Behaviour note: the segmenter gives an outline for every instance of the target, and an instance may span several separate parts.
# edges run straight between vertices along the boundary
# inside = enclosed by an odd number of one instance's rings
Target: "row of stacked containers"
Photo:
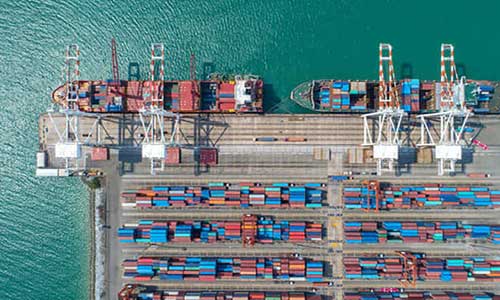
[[[139,257],[141,258],[125,260],[122,264],[124,271],[124,277],[131,278],[138,281],[155,279],[174,281],[209,281],[235,279],[246,280],[260,279],[277,280],[286,280],[316,282],[322,281],[324,267],[323,262],[310,259],[298,258],[272,258],[268,257],[250,258],[226,257],[228,258],[186,257],[154,258],[146,257]]]
[[[191,291],[156,291],[154,292],[144,292],[139,294],[138,300],[321,300],[321,296],[310,293],[300,292],[241,292],[237,291],[233,292],[213,292],[205,291],[201,292]],[[489,299],[477,299],[480,300],[491,300]]]
[[[447,221],[439,222],[419,221],[415,222],[403,221],[383,221],[377,222],[365,221],[345,221],[344,226],[345,242],[349,244],[370,243],[374,244],[381,243],[442,243],[442,242],[474,239],[488,241],[494,244],[500,244],[500,225],[481,225],[467,224],[463,222],[455,222]]]
[[[414,300],[500,300],[500,296],[498,295],[487,293],[474,293],[474,294],[463,292],[429,292],[415,291],[405,292],[399,291],[387,292],[377,291],[379,292],[371,291],[360,291],[358,292],[348,292],[344,293],[344,299],[347,300]]]
[[[457,258],[430,258],[425,256],[425,254],[415,253],[416,258],[417,280],[461,281],[500,281],[500,260],[493,258],[491,259],[483,257]],[[395,279],[399,280],[404,278],[404,259],[401,257],[344,257],[345,278],[350,279]]]
[[[500,190],[484,186],[458,186],[446,184],[428,184],[408,186],[385,184],[381,186],[381,192],[379,200],[379,209],[387,209],[435,208],[458,207],[493,208],[500,208]],[[357,186],[345,186],[343,189],[343,199],[345,208],[350,209],[375,209],[376,205],[375,190],[369,190],[364,186],[359,185]]]
[[[322,206],[323,201],[326,197],[324,187],[318,183],[310,183],[303,185],[297,185],[290,183],[275,183],[267,185],[258,183],[248,182],[244,182],[237,185],[232,185],[220,182],[209,183],[207,186],[154,186],[148,189],[130,190],[123,191],[121,195],[122,207],[127,208],[179,207],[188,206],[200,206],[204,207],[215,206],[226,206],[246,208],[251,207],[286,208],[318,208]]]
[[[332,82],[329,86],[325,85],[320,88],[320,107],[330,109],[334,111],[339,110],[344,110],[363,111],[368,109],[366,96],[367,92],[367,82]]]
[[[323,228],[322,223],[298,221],[276,221],[270,217],[260,217],[249,224],[244,221],[163,221],[141,220],[137,223],[133,224],[126,224],[118,229],[118,237],[120,242],[125,243],[146,243],[187,242],[210,243],[229,241],[237,241],[241,242],[245,230],[251,228],[256,242],[269,244],[277,241],[292,242],[315,241],[321,241],[323,237]]]

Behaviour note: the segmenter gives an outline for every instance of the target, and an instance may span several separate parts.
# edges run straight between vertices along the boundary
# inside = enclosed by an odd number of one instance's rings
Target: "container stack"
[[[367,82],[365,81],[359,81],[361,82],[356,82],[355,89],[353,88],[354,83],[351,83],[351,99],[353,99],[352,103],[351,104],[350,109],[354,111],[363,111],[367,110]]]
[[[172,221],[162,222],[147,220],[142,220],[135,224],[127,224],[118,229],[118,235],[121,243],[164,243],[168,242],[179,243],[189,243],[193,242],[204,243],[211,243],[225,241],[246,241],[250,240],[260,243],[272,243],[278,241],[293,242],[316,241],[321,241],[323,237],[322,232],[323,228],[321,223],[305,222],[276,221],[269,217],[244,216],[242,222],[226,221]]]
[[[207,111],[216,110],[217,106],[217,101],[218,83],[212,82],[202,82],[200,83],[201,91],[201,109],[205,111]]]
[[[379,291],[369,291],[349,292],[345,292],[344,297],[345,300],[401,300],[405,299],[418,300],[497,300],[498,295],[487,293],[482,293],[472,294],[464,292],[429,292],[415,291],[403,292],[398,289],[398,291],[387,292]]]
[[[332,110],[336,110],[349,109],[350,105],[349,86],[349,82],[333,82],[331,86],[332,87],[331,92],[332,96]]]
[[[131,243],[135,242],[140,243],[164,243],[168,242],[168,236],[169,226],[167,222],[158,222],[147,220],[142,220],[135,224],[130,224],[122,227],[118,229],[119,242],[124,243]]]
[[[418,112],[420,109],[420,80],[418,79],[411,79],[410,82],[411,95],[410,98],[411,101],[410,106],[410,111],[413,112]]]
[[[295,185],[293,186],[289,183],[277,183],[267,186],[256,183],[242,183],[239,185],[230,186],[223,183],[209,183],[209,186],[155,186],[150,189],[132,190],[124,191],[121,195],[121,200],[123,208],[137,208],[199,206],[232,206],[244,208],[261,206],[271,208],[281,208],[285,207],[300,208],[320,208],[325,197],[325,192],[319,183],[311,183],[301,186]],[[358,197],[349,197],[357,199],[362,198],[360,189],[355,188],[354,194]],[[344,198],[349,198],[344,191]]]
[[[331,99],[329,98],[331,97],[330,92],[330,88],[326,87],[321,87],[320,90],[319,94],[320,96],[320,104],[322,108],[330,108]]]
[[[350,221],[344,223],[345,242],[349,244],[370,243],[439,243],[453,240],[476,239],[481,239],[494,242],[495,238],[493,233],[500,228],[500,226],[478,225],[463,224],[462,222],[405,222],[395,221],[373,222],[356,222]]]
[[[418,280],[459,281],[491,281],[500,276],[500,260],[493,259],[489,260],[481,257],[465,258],[449,258],[445,259],[439,258],[428,258],[416,253],[417,261],[417,274]],[[402,258],[398,257],[344,257],[345,273],[346,279],[403,279],[404,263]]]
[[[489,85],[485,85],[483,84],[478,86],[478,93],[476,96],[478,107],[474,107],[474,111],[478,113],[485,113],[489,112],[489,104],[491,100],[493,97],[494,91],[494,87]]]
[[[89,87],[90,93],[90,101],[91,111],[94,112],[106,112],[107,98],[106,100],[107,94],[107,86],[102,82],[96,81],[98,82],[93,82],[91,86]],[[79,101],[82,103],[83,99]]]
[[[176,82],[165,82],[164,88],[165,92],[165,99],[164,108],[168,110],[170,109],[176,111],[180,110],[179,89],[179,84]]]
[[[193,92],[194,90],[194,86],[192,85],[196,84],[192,81],[180,81],[179,84],[179,107],[180,111],[190,111],[197,110],[198,108],[197,101]]]
[[[234,83],[222,83],[220,84],[219,95],[219,101],[218,106],[219,110],[224,111],[234,111],[235,109],[236,102],[234,92],[235,94],[235,87]]]
[[[323,273],[323,266],[322,262],[319,262],[309,261],[307,262],[306,263],[306,277],[307,281],[312,282],[320,282],[322,281]]]
[[[421,84],[420,97],[420,109],[424,112],[432,111],[436,110],[436,102],[434,96],[435,89],[434,84],[435,83],[429,82],[422,82]]]
[[[410,84],[408,80],[404,80],[401,84],[401,108],[406,112],[410,112],[411,108],[411,104],[410,106],[411,100],[411,93]]]
[[[475,186],[454,186],[438,184],[426,184],[418,186],[403,186],[389,185],[382,188],[379,207],[381,209],[407,209],[414,208],[463,207],[492,208],[500,207],[500,190],[493,190],[487,187]],[[375,208],[375,193],[371,190],[369,196],[367,187],[357,186],[344,187],[343,194],[344,201],[346,209]]]
[[[321,296],[302,292],[258,292],[254,291],[250,292],[224,292],[220,291],[216,292],[204,291],[168,291],[140,292],[137,299],[144,300],[321,300]],[[489,299],[476,299],[479,300],[491,300]]]
[[[126,92],[126,96],[127,100],[125,104],[125,107],[126,111],[131,112],[139,112],[143,105],[142,91],[144,82],[140,81],[127,81]]]
[[[122,264],[124,271],[124,277],[136,280],[149,280],[153,278],[157,278],[161,280],[180,281],[213,281],[219,279],[225,280],[238,279],[298,280],[315,282],[322,280],[323,274],[323,263],[311,260],[306,260],[298,258],[212,258],[190,257],[160,258],[147,258],[141,257],[136,260],[125,260]]]

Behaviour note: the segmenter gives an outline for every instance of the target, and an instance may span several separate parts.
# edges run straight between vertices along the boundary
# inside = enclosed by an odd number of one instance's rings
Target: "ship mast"
[[[421,129],[420,143],[416,146],[425,147],[435,147],[435,156],[438,162],[438,175],[441,176],[447,173],[454,173],[456,162],[462,159],[463,147],[465,143],[463,140],[464,129],[469,118],[472,114],[465,104],[465,77],[459,78],[456,69],[454,58],[454,46],[451,44],[441,44],[441,68],[439,88],[439,93],[436,93],[436,103],[439,107],[439,112],[420,115]],[[438,135],[434,137],[429,128],[431,124],[435,124],[439,129]]]
[[[395,75],[392,57],[392,46],[383,42],[379,46],[379,80],[378,103],[378,111],[362,115],[363,121],[363,146],[373,146],[373,156],[377,162],[377,175],[382,175],[383,171],[394,171],[394,163],[398,160],[401,141],[400,136],[400,128],[403,117],[407,114],[400,108],[400,102],[396,84]]]

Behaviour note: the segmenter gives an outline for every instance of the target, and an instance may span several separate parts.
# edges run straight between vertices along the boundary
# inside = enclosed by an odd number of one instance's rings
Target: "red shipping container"
[[[108,149],[104,147],[95,147],[93,148],[92,149],[91,156],[91,160],[94,161],[99,161],[108,160]]]
[[[181,149],[178,147],[168,147],[167,150],[167,156],[165,160],[166,163],[169,164],[179,164],[181,161]]]
[[[213,148],[201,148],[200,151],[200,163],[208,165],[212,165],[212,166],[217,164],[217,149]]]

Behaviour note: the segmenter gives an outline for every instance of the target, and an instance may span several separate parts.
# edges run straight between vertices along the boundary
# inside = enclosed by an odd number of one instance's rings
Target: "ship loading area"
[[[106,190],[106,237],[105,258],[106,299],[114,299],[125,284],[137,284],[164,290],[209,291],[296,291],[319,294],[326,299],[344,299],[345,292],[401,288],[407,291],[445,291],[500,294],[499,280],[480,280],[472,282],[430,280],[420,281],[389,279],[354,279],[346,277],[344,259],[352,257],[399,257],[408,253],[423,253],[432,258],[480,257],[499,260],[500,254],[499,245],[467,238],[437,243],[394,243],[352,244],[345,241],[344,224],[348,222],[423,221],[448,222],[457,221],[469,224],[499,225],[497,208],[456,207],[375,209],[346,209],[343,194],[344,188],[354,186],[367,187],[370,181],[406,186],[433,184],[486,187],[500,190],[499,168],[496,162],[500,155],[498,136],[500,120],[497,116],[472,116],[468,122],[473,131],[464,133],[467,145],[454,175],[437,176],[434,152],[429,148],[416,148],[421,130],[413,117],[403,120],[402,149],[395,171],[376,176],[377,165],[371,147],[363,147],[363,119],[358,114],[185,114],[177,125],[174,119],[165,119],[164,132],[166,139],[175,136],[176,144],[181,144],[178,162],[156,165],[143,155],[141,147],[147,134],[143,129],[138,116],[133,114],[101,114],[98,119],[81,117],[78,122],[80,136],[72,138],[84,141],[79,158],[72,160],[57,158],[55,146],[59,141],[56,127],[64,127],[67,121],[63,114],[42,114],[39,119],[40,153],[44,154],[42,171],[61,176],[101,176]],[[136,223],[140,220],[168,221],[195,220],[241,221],[244,215],[268,216],[278,220],[321,223],[323,227],[322,240],[294,242],[278,241],[268,244],[245,245],[240,241],[219,241],[212,243],[119,243],[118,229],[125,224]],[[322,282],[274,279],[218,279],[214,281],[183,281],[161,280],[155,275],[148,280],[125,277],[122,261],[142,257],[299,257],[323,262]],[[226,206],[124,207],[122,192],[147,189],[157,186],[206,186],[212,182],[235,186],[247,181],[267,186],[276,183],[290,183],[297,187],[314,183],[324,196],[319,207],[276,207],[252,206],[245,208]],[[215,149],[216,157],[209,162],[201,158],[201,149]],[[106,159],[95,159],[95,148],[106,149]],[[486,150],[471,143],[476,139],[489,146]],[[468,176],[470,174],[488,174],[488,177]]]

